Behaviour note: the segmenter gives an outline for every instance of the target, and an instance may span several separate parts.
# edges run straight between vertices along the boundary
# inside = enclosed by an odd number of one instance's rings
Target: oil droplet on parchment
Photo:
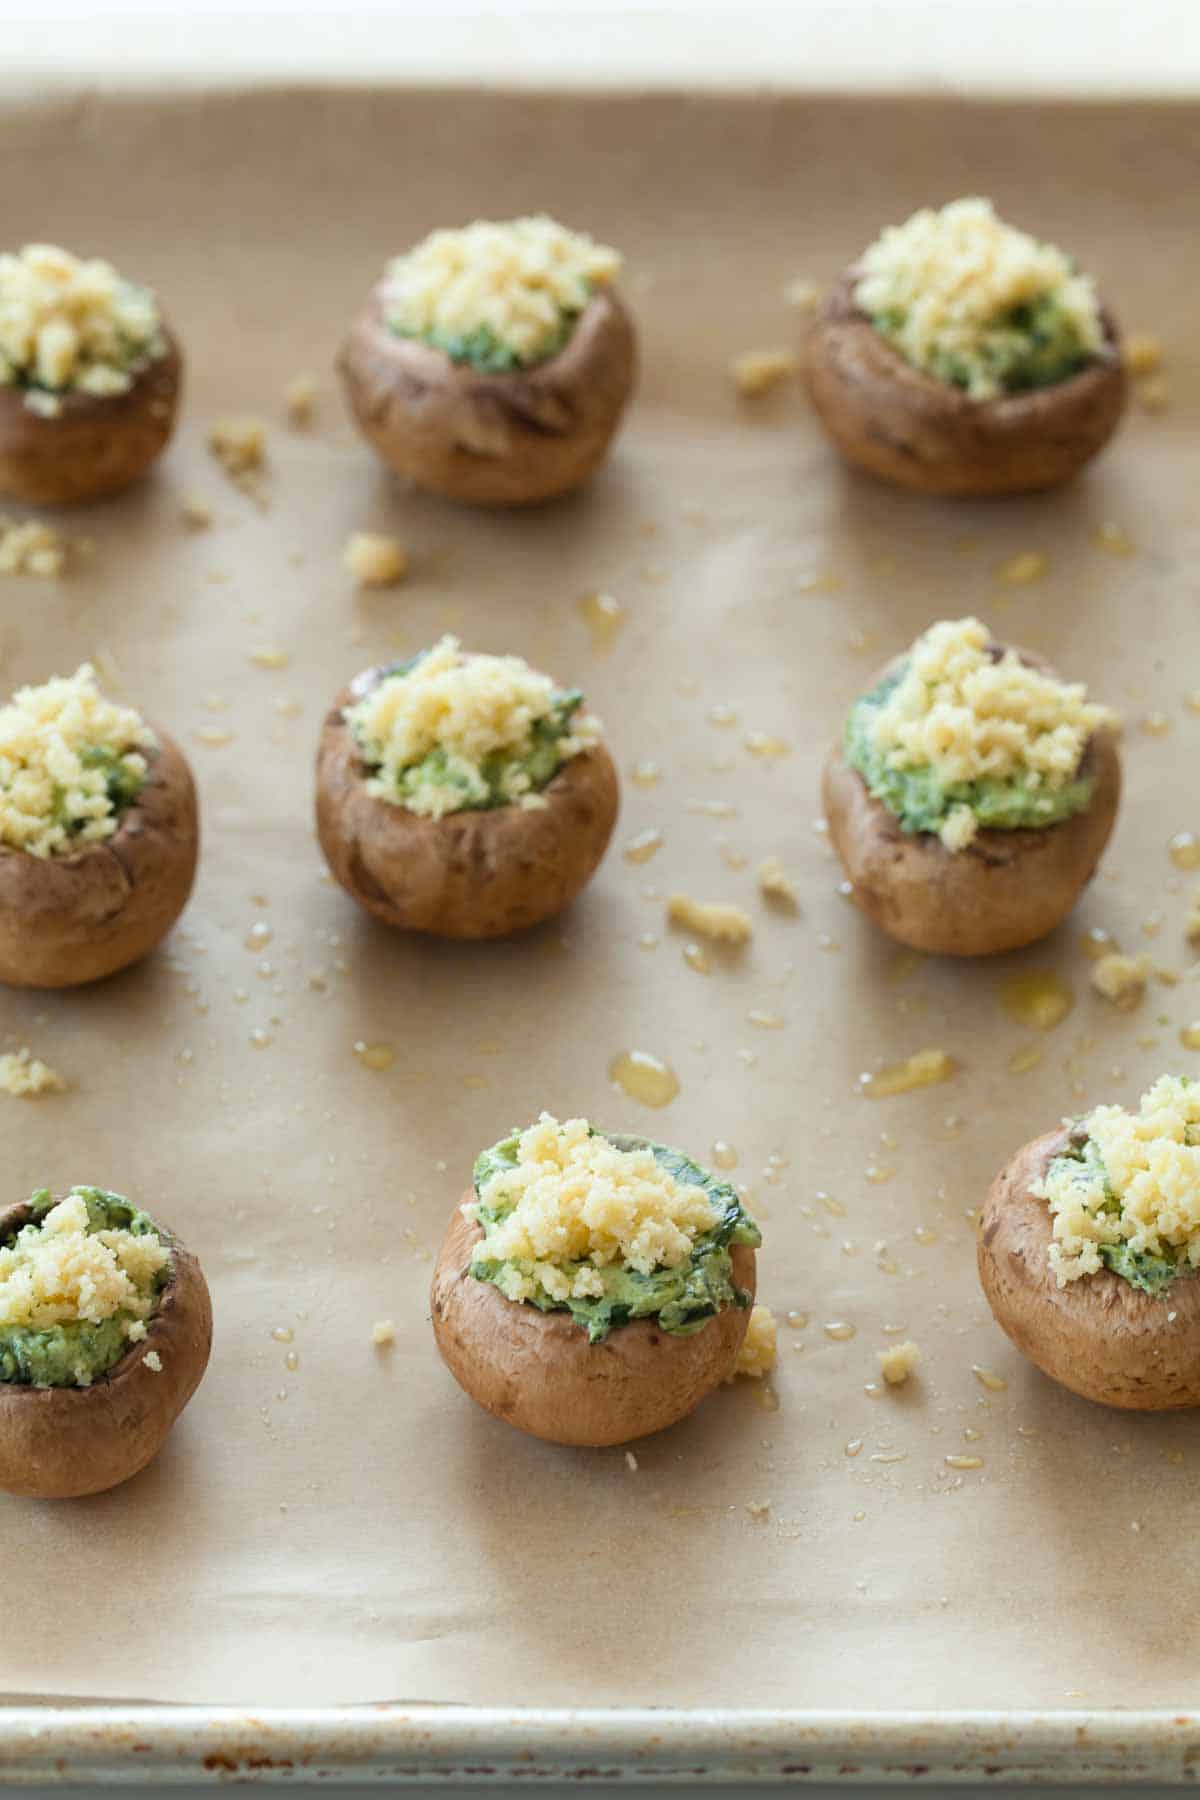
[[[1054,971],[1034,970],[1008,978],[1000,987],[1000,997],[1005,1010],[1022,1025],[1044,1030],[1052,1029],[1068,1015],[1074,1004],[1073,990]]]
[[[605,654],[612,646],[626,619],[626,610],[614,596],[605,592],[595,592],[585,595],[578,603],[578,611],[590,633],[593,650],[598,654]]]
[[[634,1050],[619,1053],[609,1065],[609,1077],[625,1094],[645,1105],[658,1108],[667,1105],[679,1093],[679,1080],[673,1069],[662,1060],[648,1052]]]

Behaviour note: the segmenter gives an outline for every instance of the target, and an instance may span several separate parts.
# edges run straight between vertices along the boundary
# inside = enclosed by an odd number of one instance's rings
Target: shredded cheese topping
[[[84,1195],[74,1190],[36,1222],[25,1225],[8,1247],[0,1246],[0,1328],[43,1329],[67,1323],[100,1324],[120,1313],[129,1315],[125,1335],[135,1341],[145,1335],[144,1322],[155,1309],[157,1279],[170,1260],[170,1252],[155,1232],[136,1234],[122,1227],[92,1231]]]
[[[551,680],[515,656],[463,655],[458,638],[445,636],[409,670],[387,675],[361,700],[347,708],[344,715],[372,773],[367,791],[431,819],[467,807],[495,804],[492,783],[483,765],[493,758],[503,759],[494,778],[501,803],[545,804],[535,792],[537,771],[525,765],[540,751],[547,780],[560,765],[598,742],[601,722],[590,714],[572,715],[562,731],[549,738],[537,726],[560,713],[564,696]]]
[[[1116,720],[1107,708],[1087,701],[1084,684],[1063,682],[1023,663],[1011,648],[996,658],[989,629],[976,617],[936,623],[912,647],[903,677],[877,712],[872,725],[873,741],[896,771],[930,767],[945,786],[987,779],[1003,782],[1023,778],[1036,790],[1051,794],[1075,778],[1090,736]],[[966,804],[951,808],[938,834],[948,850],[962,850],[974,839],[979,822]]]
[[[1049,1260],[1059,1287],[1106,1267],[1103,1248],[1126,1250],[1134,1256],[1169,1257],[1182,1269],[1200,1267],[1200,1087],[1184,1077],[1164,1075],[1142,1096],[1137,1114],[1116,1105],[1098,1105],[1080,1124],[1087,1137],[1082,1158],[1059,1156],[1030,1191],[1049,1205],[1054,1225]]]
[[[1099,302],[1091,277],[1078,273],[1062,251],[1002,222],[987,199],[964,197],[938,209],[923,208],[902,225],[887,228],[859,259],[854,304],[874,321],[905,358],[916,367],[963,386],[972,399],[987,400],[1006,390],[1005,373],[1031,364],[1052,337],[1054,346],[1081,359],[1100,351],[1104,338]],[[1052,362],[1038,379],[1054,379]]]
[[[27,388],[26,403],[32,410],[54,417],[63,393],[71,390],[97,396],[127,393],[139,369],[166,352],[166,341],[155,295],[127,281],[105,260],[79,258],[53,245],[29,244],[18,252],[0,255],[0,384]]]
[[[0,711],[0,845],[41,857],[75,850],[82,844],[103,840],[116,832],[122,801],[127,802],[145,778],[148,763],[143,752],[156,747],[156,737],[135,710],[110,703],[100,694],[92,666],[84,663],[72,677],[56,677],[41,685],[20,688]]]
[[[541,215],[503,223],[478,221],[460,230],[437,230],[388,267],[382,291],[383,312],[390,327],[400,335],[426,339],[457,359],[500,368],[533,364],[559,349],[571,324],[587,304],[593,291],[614,281],[622,266],[618,252]]]
[[[702,1187],[678,1182],[647,1149],[620,1150],[601,1135],[591,1135],[586,1119],[559,1121],[546,1112],[519,1137],[516,1167],[495,1174],[462,1210],[469,1219],[478,1219],[480,1207],[512,1206],[506,1217],[488,1228],[487,1255],[503,1262],[521,1262],[527,1269],[506,1268],[497,1284],[511,1301],[531,1299],[540,1284],[555,1301],[602,1296],[604,1288],[596,1269],[617,1264],[647,1275],[658,1269],[679,1267],[692,1253],[697,1239],[717,1224],[717,1212]],[[585,1263],[570,1279],[561,1265],[576,1262]]]

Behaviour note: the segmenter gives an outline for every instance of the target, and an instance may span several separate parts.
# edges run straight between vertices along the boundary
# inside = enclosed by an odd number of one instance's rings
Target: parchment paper
[[[3,1105],[9,1196],[86,1180],[118,1187],[177,1227],[205,1262],[218,1330],[210,1375],[156,1465],[122,1490],[74,1505],[0,1501],[5,1540],[0,1690],[253,1704],[413,1699],[542,1705],[615,1702],[827,1706],[1185,1706],[1197,1698],[1190,1522],[1198,1466],[1193,1419],[1120,1417],[1058,1392],[1009,1349],[978,1294],[969,1213],[1009,1151],[1062,1116],[1192,1062],[1176,1035],[1200,1010],[1191,975],[1122,1016],[1088,993],[1081,933],[1095,925],[1183,972],[1186,887],[1165,846],[1196,819],[1195,611],[1194,120],[1183,110],[891,102],[365,94],[14,104],[0,118],[2,242],[47,237],[106,254],[158,285],[190,355],[185,426],[158,475],[121,501],[60,519],[95,548],[63,582],[4,582],[5,689],[100,656],[112,684],[181,736],[202,786],[205,849],[195,900],[162,954],[92,991],[0,997],[2,1046],[29,1044],[71,1080],[69,1095]],[[727,1139],[764,1228],[762,1298],[810,1323],[782,1330],[774,1412],[743,1382],[637,1453],[571,1453],[520,1438],[467,1402],[436,1358],[426,1312],[430,1260],[478,1149],[544,1107],[675,1141],[701,1157]],[[1157,330],[1171,348],[1169,411],[1132,414],[1115,448],[1069,491],[1025,503],[937,506],[845,476],[794,391],[739,403],[725,371],[733,353],[795,337],[785,282],[830,279],[882,222],[963,191],[992,193],[1003,210],[1080,253],[1129,327]],[[935,618],[971,611],[1081,678],[1128,714],[1127,795],[1114,845],[1086,902],[1052,941],[994,965],[906,964],[847,904],[816,820],[819,759],[870,672]],[[348,674],[449,630],[583,684],[622,766],[661,764],[659,786],[627,785],[615,848],[571,915],[517,943],[471,948],[403,940],[370,923],[325,879],[310,825],[312,756],[323,707]],[[585,495],[533,515],[480,516],[402,493],[348,432],[328,367],[342,328],[387,254],[437,223],[544,207],[622,246],[645,345],[642,391],[616,456]],[[671,889],[749,906],[753,943],[697,975],[662,916]],[[227,485],[202,448],[207,423],[235,409],[272,418],[267,509]],[[1027,1074],[1007,1066],[1038,1035],[1005,1015],[999,988],[1017,970],[1055,968],[1078,998]],[[349,531],[395,530],[413,554],[403,588],[357,596],[339,560]],[[857,1096],[858,1074],[930,1046],[961,1062],[952,1083],[878,1103]],[[656,1113],[612,1090],[610,1058],[635,1047],[670,1060],[681,1093]],[[902,1392],[867,1396],[889,1325],[921,1344],[920,1376]],[[799,879],[801,916],[770,914],[754,894],[754,864],[772,854]],[[287,429],[280,389],[303,368],[323,377],[316,428]],[[604,589],[627,611],[609,654],[597,654],[577,603]],[[996,570],[1019,552],[1045,552],[1045,578],[1015,587]],[[179,502],[197,488],[215,504],[212,530],[188,534]],[[652,825],[665,839],[655,860],[632,867],[621,846]],[[743,747],[751,730],[786,739],[790,755],[760,762]],[[361,1066],[355,1041],[395,1047],[389,1071]],[[1136,545],[1121,557],[1094,538],[1109,520]],[[371,1347],[374,1319],[397,1322],[394,1349]],[[263,647],[290,654],[283,671],[249,661]]]

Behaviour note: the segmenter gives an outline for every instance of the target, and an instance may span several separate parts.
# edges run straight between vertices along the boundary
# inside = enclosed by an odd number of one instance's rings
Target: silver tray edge
[[[0,1786],[80,1784],[126,1785],[260,1781],[470,1785],[529,1782],[804,1785],[815,1782],[1121,1784],[1194,1782],[1200,1769],[1200,1714],[1171,1712],[835,1712],[759,1710],[607,1709],[509,1710],[416,1704],[246,1711],[241,1708],[17,1702],[0,1707]]]

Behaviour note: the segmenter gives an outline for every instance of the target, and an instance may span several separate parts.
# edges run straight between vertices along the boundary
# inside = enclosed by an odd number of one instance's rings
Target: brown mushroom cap
[[[602,460],[631,392],[636,374],[635,334],[630,316],[618,295],[605,287],[592,296],[562,348],[542,363],[509,373],[485,374],[419,340],[399,337],[387,326],[382,313],[381,288],[377,286],[350,332],[337,361],[349,402],[361,430],[383,460],[422,489],[457,500],[484,505],[520,506],[559,496],[581,484]]]
[[[173,430],[182,381],[182,355],[174,335],[164,327],[167,349],[139,370],[127,392],[102,397],[71,389],[61,394],[61,412],[49,418],[28,409],[22,389],[0,384],[0,496],[30,504],[68,504],[102,497],[127,487],[145,471],[167,444]]]
[[[147,1334],[88,1387],[46,1387],[0,1382],[0,1489],[15,1495],[43,1499],[73,1498],[111,1488],[135,1475],[153,1459],[205,1373],[211,1349],[212,1313],[207,1285],[197,1260],[169,1231],[156,1223],[156,1230],[172,1253],[169,1273],[147,1325]],[[28,1202],[0,1210],[0,1243],[6,1242],[33,1217]],[[157,1352],[163,1367],[157,1372],[144,1365],[147,1352]]]
[[[1023,1146],[993,1181],[979,1219],[977,1253],[980,1280],[995,1319],[1018,1349],[1053,1379],[1085,1398],[1115,1407],[1144,1411],[1174,1410],[1200,1405],[1200,1278],[1179,1276],[1162,1296],[1149,1296],[1107,1269],[1059,1286],[1047,1258],[1053,1235],[1049,1206],[1029,1191],[1070,1141],[1071,1129],[1060,1126]]]
[[[812,403],[845,460],[869,473],[914,491],[943,496],[987,496],[1042,490],[1066,481],[1105,445],[1120,420],[1127,398],[1116,322],[1104,311],[1104,348],[1076,374],[1052,385],[981,401],[911,365],[857,307],[853,297],[857,269],[844,272],[812,324],[806,348],[805,377]]]
[[[317,833],[334,878],[365,908],[390,926],[458,939],[498,938],[522,930],[562,911],[585,886],[601,860],[615,824],[619,802],[616,769],[602,742],[566,761],[540,793],[547,805],[534,809],[511,806],[457,811],[434,820],[368,793],[367,773],[342,709],[364,695],[386,672],[377,668],[365,672],[340,693],[325,721],[318,749],[316,784]]]
[[[731,1377],[751,1312],[731,1305],[707,1320],[698,1331],[681,1337],[664,1331],[654,1317],[630,1321],[594,1345],[568,1312],[542,1312],[528,1304],[511,1302],[493,1285],[468,1274],[474,1246],[484,1234],[478,1224],[468,1220],[456,1206],[435,1267],[431,1295],[433,1327],[439,1351],[458,1384],[485,1409],[521,1431],[555,1443],[586,1447],[614,1446],[662,1430],[689,1414],[707,1394]],[[756,1286],[756,1259],[753,1249],[737,1244],[730,1247],[734,1282],[753,1296]]]
[[[161,728],[154,726],[159,748],[149,753],[145,784],[109,839],[88,843],[77,852],[43,857],[0,848],[0,982],[15,986],[53,988],[78,985],[107,976],[142,958],[161,940],[182,911],[192,889],[198,854],[198,814],[194,781],[181,749]]]
[[[1095,870],[1115,822],[1122,781],[1115,736],[1104,728],[1089,738],[1079,770],[1094,777],[1093,797],[1085,810],[1043,828],[981,829],[965,850],[949,852],[934,833],[906,833],[891,810],[871,793],[859,772],[848,764],[841,741],[829,753],[822,775],[822,798],[830,836],[853,890],[853,902],[892,938],[915,949],[936,954],[967,956],[991,955],[1023,947],[1047,935],[1068,914]],[[1022,660],[1053,674],[1043,659],[1019,650]],[[868,685],[873,688],[888,672],[884,669]]]

